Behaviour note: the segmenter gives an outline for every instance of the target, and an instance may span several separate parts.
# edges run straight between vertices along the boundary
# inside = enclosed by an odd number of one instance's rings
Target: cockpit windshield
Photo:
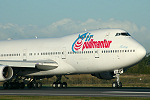
[[[127,33],[116,33],[115,37],[116,36],[132,36],[130,34],[126,32]]]

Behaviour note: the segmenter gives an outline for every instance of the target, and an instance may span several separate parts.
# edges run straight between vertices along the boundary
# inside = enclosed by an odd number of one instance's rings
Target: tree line
[[[139,62],[139,63],[132,67],[128,69],[126,73],[129,74],[150,74],[150,53],[147,53],[143,60]]]

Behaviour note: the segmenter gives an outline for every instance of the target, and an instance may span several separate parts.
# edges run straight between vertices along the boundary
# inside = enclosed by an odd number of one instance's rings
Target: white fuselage
[[[42,75],[73,74],[92,73],[96,73],[106,71],[113,71],[113,70],[122,68],[129,67],[139,62],[145,56],[146,52],[143,46],[141,45],[135,40],[130,36],[121,35],[121,33],[127,33],[126,31],[118,29],[101,29],[103,30],[98,30],[87,32],[87,33],[88,34],[82,36],[86,36],[84,37],[79,37],[86,32],[81,33],[68,36],[60,38],[43,39],[23,40],[16,40],[4,41],[0,42],[0,62],[1,64],[10,66],[15,67],[29,67],[34,68],[35,66],[31,64],[32,65],[23,62],[37,61],[35,62],[42,61],[52,61],[50,60],[57,62],[58,66],[58,67],[52,70],[42,71],[40,71],[28,74],[29,75]],[[120,32],[120,35],[115,35]],[[90,42],[91,40],[95,42]]]

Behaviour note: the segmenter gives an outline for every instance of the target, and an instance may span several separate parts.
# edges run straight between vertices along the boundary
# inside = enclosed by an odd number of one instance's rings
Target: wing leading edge
[[[58,63],[52,60],[47,60],[39,61],[41,60],[35,61],[19,61],[15,60],[17,61],[12,60],[14,61],[8,60],[0,60],[0,64],[2,65],[9,66],[13,68],[36,68],[40,70],[50,70],[54,69],[58,67]]]

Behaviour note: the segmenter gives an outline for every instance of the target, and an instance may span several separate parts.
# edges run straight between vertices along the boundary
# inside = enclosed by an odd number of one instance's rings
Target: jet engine
[[[112,76],[114,76],[114,72],[100,72],[102,73],[97,73],[91,74],[91,75],[96,77],[100,79],[110,80],[115,78]]]
[[[12,79],[13,73],[13,69],[12,68],[8,66],[0,65],[0,81],[5,81],[10,79],[11,77]]]

